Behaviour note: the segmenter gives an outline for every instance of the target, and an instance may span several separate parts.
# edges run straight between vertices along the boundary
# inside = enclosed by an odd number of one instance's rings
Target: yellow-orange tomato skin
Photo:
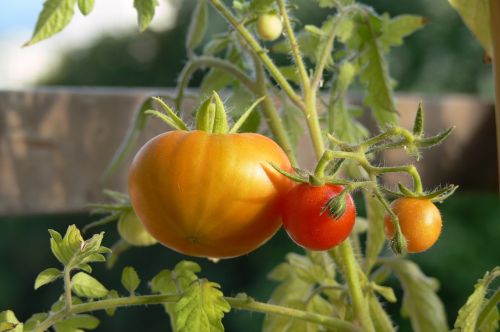
[[[294,186],[292,182],[272,168],[269,162],[273,162],[283,169],[291,171],[291,165],[285,153],[274,141],[262,135],[250,133],[238,134],[211,134],[201,131],[172,131],[157,136],[145,144],[137,154],[131,166],[129,174],[129,192],[133,208],[150,234],[165,246],[186,255],[215,258],[228,258],[242,255],[252,251],[264,243],[275,234],[281,225],[280,214],[280,207],[283,196]]]
[[[398,217],[402,232],[406,239],[408,252],[413,253],[423,252],[431,247],[438,239],[440,235],[442,227],[442,219],[438,209],[429,199],[404,197],[397,199],[391,204],[391,208]],[[385,234],[388,239],[393,239],[395,232],[395,228],[388,213],[385,217]]]

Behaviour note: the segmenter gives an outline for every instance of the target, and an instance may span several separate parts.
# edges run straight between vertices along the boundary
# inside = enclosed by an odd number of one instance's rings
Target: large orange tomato
[[[195,256],[215,258],[227,258],[245,254],[257,248],[269,239],[280,227],[280,207],[283,197],[292,187],[293,183],[270,166],[269,162],[273,162],[285,170],[291,170],[291,165],[286,155],[278,145],[270,139],[262,135],[250,133],[236,134],[212,134],[202,131],[172,131],[157,136],[143,146],[136,156],[131,166],[129,176],[129,191],[133,208],[150,234],[167,247],[184,254]]]

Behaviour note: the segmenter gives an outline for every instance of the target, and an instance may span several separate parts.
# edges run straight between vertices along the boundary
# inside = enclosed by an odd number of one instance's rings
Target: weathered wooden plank
[[[103,180],[102,174],[125,134],[134,111],[147,96],[161,92],[147,89],[92,89],[47,88],[21,91],[0,91],[0,215],[70,212],[83,210],[88,203],[101,200],[103,188],[126,190],[126,172],[130,157],[116,174],[107,180]],[[441,98],[402,95],[397,98],[403,124],[410,126],[419,100],[424,100],[427,117],[427,130],[434,134],[441,128],[452,125],[457,125],[456,133],[441,147],[426,154],[419,167],[427,183],[452,182],[459,178],[463,181],[481,163],[480,177],[476,178],[475,184],[484,182],[486,188],[494,188],[496,181],[495,173],[494,134],[492,106],[467,96],[448,96]],[[150,121],[140,140],[141,143],[168,128],[159,121]],[[302,166],[311,167],[312,151],[308,142],[304,140],[301,144]],[[401,153],[386,153],[383,163],[404,162],[405,158]],[[473,138],[481,140],[480,146]],[[387,179],[395,182],[395,177]]]

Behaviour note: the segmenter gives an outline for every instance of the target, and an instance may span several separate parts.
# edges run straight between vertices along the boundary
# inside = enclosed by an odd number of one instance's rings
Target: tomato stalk
[[[496,132],[497,157],[498,165],[498,172],[499,192],[500,190],[500,1],[496,0],[489,0],[490,18],[490,22],[493,50],[493,68],[495,92],[496,100],[495,104]]]
[[[82,313],[132,306],[158,304],[175,303],[183,296],[175,294],[172,295],[149,295],[124,297],[94,301],[75,305],[68,311],[64,309],[51,315],[34,329],[33,332],[42,332],[47,330],[53,325],[69,316]],[[225,297],[225,300],[230,304],[232,308],[241,309],[257,312],[281,315],[291,318],[300,319],[313,323],[319,324],[337,331],[344,332],[359,332],[359,329],[353,324],[346,321],[328,316],[315,313],[256,301],[250,298],[240,297]]]

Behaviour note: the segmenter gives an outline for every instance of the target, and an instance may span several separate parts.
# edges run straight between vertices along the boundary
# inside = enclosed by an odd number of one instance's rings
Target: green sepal
[[[433,202],[442,202],[449,197],[458,189],[458,185],[448,185],[444,187],[435,189],[431,192],[424,195],[422,197],[430,200]]]
[[[423,135],[424,127],[424,115],[423,111],[422,102],[419,102],[419,103],[412,131],[415,137],[420,137]]]
[[[328,217],[333,218],[336,222],[345,212],[347,207],[346,204],[346,198],[348,191],[346,187],[340,194],[329,199],[322,209],[320,213],[321,215],[326,212],[328,213]]]
[[[398,186],[399,190],[403,196],[408,197],[416,197],[416,194],[411,190],[407,187],[401,183],[398,183]]]
[[[211,131],[215,134],[226,134],[228,131],[228,126],[227,117],[224,105],[218,94],[214,91],[212,97],[212,99],[215,104],[215,111],[214,118],[213,131]]]
[[[212,98],[207,98],[199,107],[196,112],[196,129],[208,132],[212,132],[213,128],[214,117],[215,111],[215,106],[212,102]]]
[[[253,111],[266,97],[264,96],[255,101],[241,116],[229,131],[230,134],[234,134],[238,132],[238,131],[252,113]]]
[[[430,148],[442,143],[451,133],[454,129],[455,127],[453,126],[442,132],[434,136],[420,139],[416,140],[416,144],[418,148]]]
[[[189,129],[182,119],[169,107],[161,97],[152,97],[152,99],[158,103],[164,110],[168,117],[176,124],[176,128],[180,130],[187,130]]]
[[[298,183],[309,183],[309,178],[302,175],[296,175],[288,172],[282,169],[276,164],[272,162],[269,162],[270,165],[277,171],[281,174],[285,176],[291,180]]]
[[[407,251],[407,241],[403,234],[400,232],[396,231],[394,238],[390,240],[390,246],[392,251],[397,255],[402,255],[400,256],[406,255]]]

